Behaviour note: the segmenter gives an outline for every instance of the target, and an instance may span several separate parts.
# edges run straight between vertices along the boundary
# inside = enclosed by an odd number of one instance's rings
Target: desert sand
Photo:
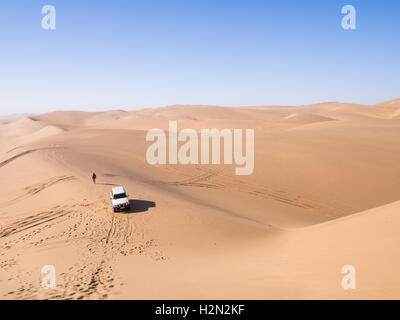
[[[0,299],[399,299],[400,292],[400,99],[374,105],[358,105],[342,103],[325,103],[303,106],[220,107],[179,105],[134,111],[83,112],[65,111],[0,118]],[[149,165],[144,156],[150,143],[145,140],[147,130],[154,128],[168,129],[168,120],[177,120],[180,129],[187,128],[253,128],[255,132],[255,166],[253,175],[236,177],[233,165]],[[124,185],[133,203],[133,210],[125,213],[113,213],[109,197],[110,189],[116,185]],[[341,272],[343,265],[353,265],[357,272],[355,290],[344,290],[341,285],[344,276]],[[47,290],[41,287],[42,269],[46,264],[56,267],[56,288]],[[97,184],[91,182],[92,171],[97,173]]]

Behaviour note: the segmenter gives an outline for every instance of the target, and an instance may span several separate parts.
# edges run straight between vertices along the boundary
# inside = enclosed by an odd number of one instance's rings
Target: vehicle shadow
[[[139,200],[135,199],[136,200],[130,200],[130,209],[125,211],[125,213],[136,213],[148,211],[149,208],[153,208],[156,207],[156,203],[152,201],[143,200]]]

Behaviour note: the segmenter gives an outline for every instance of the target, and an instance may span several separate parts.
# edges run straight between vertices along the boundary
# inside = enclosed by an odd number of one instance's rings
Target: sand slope
[[[373,106],[332,103],[295,107],[253,107],[239,108],[177,105],[169,107],[131,111],[116,110],[102,113],[59,112],[15,118],[0,125],[0,180],[5,187],[0,195],[0,297],[4,299],[187,298],[273,298],[305,299],[312,298],[398,298],[399,292],[398,218],[400,191],[400,120],[397,116],[400,106],[396,100]],[[254,128],[256,137],[255,170],[251,176],[234,176],[235,165],[149,165],[144,158],[148,144],[145,140],[146,130],[153,128],[168,129],[168,120],[178,120],[178,128]],[[109,191],[113,185],[125,185],[135,208],[130,212],[113,214],[109,201]],[[45,290],[40,286],[41,268],[45,265],[55,265],[57,272],[57,290]],[[357,269],[357,290],[343,290],[341,268],[349,263]],[[95,186],[89,177],[94,170],[99,177]]]

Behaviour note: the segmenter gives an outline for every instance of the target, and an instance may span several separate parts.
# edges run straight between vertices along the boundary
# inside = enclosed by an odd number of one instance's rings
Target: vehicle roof
[[[125,191],[123,187],[121,186],[116,187],[112,188],[112,193],[114,194],[118,194],[125,193]]]

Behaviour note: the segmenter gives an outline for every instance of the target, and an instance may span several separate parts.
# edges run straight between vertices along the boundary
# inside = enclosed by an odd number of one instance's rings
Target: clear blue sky
[[[396,0],[278,0],[133,0],[129,1],[73,0],[0,0],[0,113],[42,112],[64,109],[100,110],[121,108],[128,109],[174,104],[251,105],[294,105],[330,101],[339,101],[371,104],[400,97],[400,1]],[[47,4],[54,5],[57,11],[57,28],[54,32],[41,29],[41,7]],[[344,30],[341,26],[341,7],[348,3],[357,8],[357,30]]]

